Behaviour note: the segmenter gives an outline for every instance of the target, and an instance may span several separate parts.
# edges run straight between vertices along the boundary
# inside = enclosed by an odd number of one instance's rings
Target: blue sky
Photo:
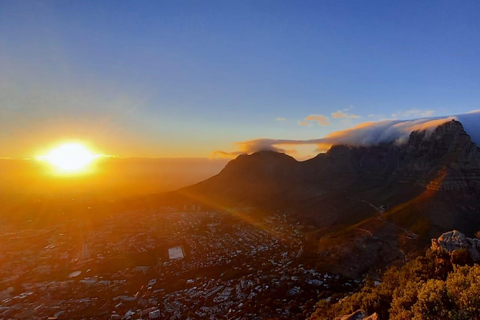
[[[401,119],[458,114],[480,108],[480,18],[480,1],[124,1],[0,1],[0,127],[0,157],[26,157],[63,140],[84,140],[103,152],[122,156],[177,157],[207,157],[215,150],[235,150],[234,142],[260,138],[285,139],[306,139],[321,138],[333,131],[342,130],[363,122],[390,118]]]

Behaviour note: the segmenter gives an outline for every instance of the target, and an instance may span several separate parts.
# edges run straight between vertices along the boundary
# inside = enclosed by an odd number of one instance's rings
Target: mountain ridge
[[[429,243],[431,238],[455,228],[468,235],[480,230],[480,150],[463,128],[460,122],[452,120],[430,131],[413,131],[405,144],[385,143],[367,147],[336,145],[326,152],[306,161],[298,161],[287,155],[270,151],[263,151],[248,155],[241,155],[228,163],[220,173],[206,180],[175,192],[174,196],[218,208],[255,208],[262,212],[281,212],[293,216],[314,230],[311,234],[311,251],[329,258],[325,268],[354,277],[372,267],[405,261],[410,253],[421,252]]]
[[[247,204],[251,201],[257,203],[260,197],[281,193],[299,199],[298,192],[307,196],[313,192],[317,195],[326,189],[330,192],[351,187],[361,179],[364,183],[376,183],[379,179],[384,183],[408,183],[435,190],[460,190],[470,188],[480,190],[480,150],[471,140],[464,130],[460,122],[454,120],[440,126],[430,134],[425,131],[414,131],[405,145],[383,144],[367,147],[358,147],[342,145],[333,146],[328,152],[302,162],[296,160],[290,156],[272,151],[262,151],[248,155],[241,155],[229,162],[219,174],[197,184],[180,190],[181,192],[203,194],[238,204]]]

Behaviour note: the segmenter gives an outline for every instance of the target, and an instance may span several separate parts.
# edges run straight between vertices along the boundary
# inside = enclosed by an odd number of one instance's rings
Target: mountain
[[[300,162],[287,155],[269,151],[264,151],[248,155],[242,155],[228,163],[218,175],[192,186],[179,190],[174,196],[221,208],[256,208],[266,212],[282,212],[295,216],[312,230],[310,234],[312,250],[328,258],[325,267],[352,276],[364,272],[373,265],[382,265],[408,259],[408,253],[420,250],[429,243],[429,239],[451,229],[457,229],[470,236],[480,228],[480,149],[472,141],[460,122],[453,120],[430,131],[415,131],[411,133],[407,142],[403,144],[387,143],[366,147],[335,145],[327,152],[307,161]]]

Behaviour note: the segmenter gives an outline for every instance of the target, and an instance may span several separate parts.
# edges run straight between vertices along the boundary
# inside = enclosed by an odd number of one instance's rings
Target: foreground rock
[[[348,315],[341,316],[334,319],[337,320],[379,320],[377,313],[375,313],[369,316],[367,312],[363,310],[358,310],[353,313]]]
[[[432,239],[432,244],[431,248],[433,251],[444,250],[450,253],[452,253],[457,250],[467,250],[470,257],[474,262],[480,261],[480,239],[474,239],[466,237],[464,234],[456,230],[455,230],[444,233],[437,239]]]

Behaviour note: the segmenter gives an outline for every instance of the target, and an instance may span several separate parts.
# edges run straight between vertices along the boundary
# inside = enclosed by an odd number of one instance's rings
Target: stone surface
[[[364,310],[357,310],[351,314],[342,316],[335,318],[335,320],[361,320],[365,319],[368,315]]]
[[[467,238],[464,234],[456,230],[455,230],[444,233],[437,239],[432,239],[432,250],[437,250],[442,249],[447,251],[451,253],[455,251],[455,250],[464,249],[468,250],[469,255],[474,262],[480,261],[480,239]]]
[[[378,314],[376,313],[373,314],[369,316],[367,312],[363,310],[357,310],[351,314],[342,316],[335,318],[335,320],[379,320]]]

